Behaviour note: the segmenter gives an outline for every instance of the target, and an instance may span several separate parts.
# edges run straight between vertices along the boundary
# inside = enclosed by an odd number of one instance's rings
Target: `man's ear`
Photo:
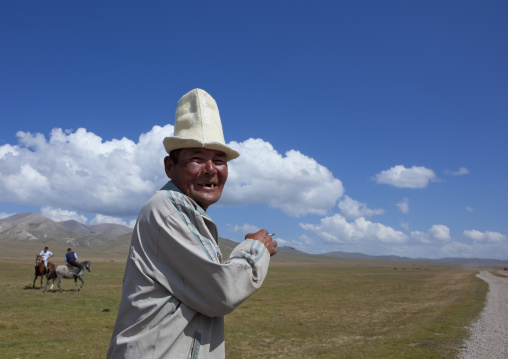
[[[172,173],[174,164],[170,156],[166,156],[164,159],[164,161],[165,171],[168,178],[172,178]]]

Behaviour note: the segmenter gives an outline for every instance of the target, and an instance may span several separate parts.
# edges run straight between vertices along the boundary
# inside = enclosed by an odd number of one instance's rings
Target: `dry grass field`
[[[427,270],[418,270],[411,266],[395,270],[393,266],[371,263],[345,265],[341,263],[326,263],[307,265],[289,265],[273,268],[263,288],[232,314],[226,318],[227,328],[226,336],[229,358],[261,358],[261,353],[272,358],[453,358],[462,341],[468,334],[466,327],[482,309],[487,288],[486,284],[473,276],[475,272],[447,266],[434,266]]]
[[[349,260],[302,262],[292,261],[274,261],[263,288],[244,303],[232,314],[226,317],[226,351],[229,358],[453,358],[464,337],[468,335],[467,326],[482,310],[487,289],[486,283],[475,277],[476,269],[441,265],[426,265],[427,270],[417,269],[422,263],[393,263],[378,261],[357,261]],[[82,292],[75,293],[73,281],[66,279],[63,283],[64,294],[60,294],[56,288],[45,294],[33,288],[33,259],[31,255],[18,256],[14,253],[36,253],[38,246],[32,249],[11,247],[0,258],[0,352],[2,358],[66,358],[70,357],[105,358],[119,303],[124,266],[122,256],[112,258],[110,254],[79,250],[82,259],[92,259],[92,272],[84,274],[85,284]],[[62,261],[55,257],[55,263],[60,265]]]

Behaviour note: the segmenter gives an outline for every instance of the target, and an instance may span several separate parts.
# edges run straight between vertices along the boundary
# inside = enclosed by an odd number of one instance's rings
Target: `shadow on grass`
[[[37,285],[34,289],[32,286],[33,285],[25,285],[23,289],[24,290],[29,290],[40,291],[44,292],[44,284],[40,289]],[[58,288],[53,289],[49,288],[47,289],[47,293],[54,293],[59,292]],[[74,289],[70,290],[61,289],[64,291],[62,292],[68,292],[66,291],[72,292],[76,291]]]
[[[36,286],[35,288],[31,285],[27,285],[22,289],[27,290],[40,290],[40,287]],[[44,288],[44,285],[41,287]]]

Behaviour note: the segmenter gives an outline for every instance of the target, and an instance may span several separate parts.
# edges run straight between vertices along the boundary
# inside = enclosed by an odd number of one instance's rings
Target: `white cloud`
[[[418,231],[413,231],[408,235],[379,223],[374,223],[361,218],[349,222],[340,214],[321,219],[320,224],[299,223],[302,229],[312,232],[326,242],[318,248],[312,245],[307,245],[301,241],[294,241],[293,245],[299,249],[312,253],[339,250],[347,252],[357,252],[375,255],[395,255],[419,258],[470,257],[505,259],[508,252],[508,240],[505,235],[495,232],[464,231],[464,235],[474,239],[472,244],[461,243],[459,240],[452,238],[450,230],[447,226],[439,224],[433,225],[426,232]]]
[[[444,225],[433,225],[427,232],[415,231],[411,232],[410,237],[421,243],[436,243],[436,241],[441,242],[447,242],[451,240],[450,231],[448,227]]]
[[[118,216],[135,216],[143,203],[147,200],[157,187],[164,183],[162,179],[164,175],[162,161],[164,154],[162,138],[173,130],[171,125],[163,128],[155,125],[149,133],[140,135],[138,144],[125,138],[120,140],[104,141],[99,137],[81,128],[74,132],[53,129],[47,141],[42,134],[32,134],[25,132],[17,132],[19,145],[13,146],[8,145],[0,146],[2,175],[0,181],[1,201],[55,208],[66,208],[77,213],[99,213]]]
[[[90,225],[96,225],[104,223],[120,224],[121,225],[127,226],[133,228],[135,224],[136,220],[132,220],[127,222],[121,218],[112,216],[107,216],[99,214],[98,214],[90,221]]]
[[[409,199],[406,197],[404,197],[401,202],[396,203],[396,205],[401,212],[405,214],[409,213]]]
[[[437,249],[439,250],[440,257],[450,257],[489,258],[506,260],[506,253],[508,253],[508,243],[507,236],[496,232],[482,232],[473,230],[463,232],[464,236],[471,238],[474,241],[470,244],[463,243],[456,241],[452,241]]]
[[[260,230],[262,228],[257,227],[257,226],[245,223],[246,224],[240,225],[242,226],[237,225],[233,226],[228,224],[226,229],[230,232],[241,233],[245,234],[254,233]]]
[[[366,203],[362,203],[357,201],[353,199],[348,196],[346,196],[339,202],[338,206],[344,216],[348,219],[354,219],[360,217],[371,217],[376,215],[380,215],[386,212],[382,209],[369,209]]]
[[[267,203],[271,208],[278,208],[288,215],[297,217],[312,213],[323,215],[336,204],[337,200],[343,195],[344,189],[340,180],[335,178],[329,170],[312,159],[295,150],[290,150],[283,156],[276,151],[271,144],[260,139],[249,139],[242,143],[232,142],[231,146],[240,152],[241,156],[230,163],[228,182],[220,203],[230,205],[246,203],[261,202]]]
[[[339,214],[335,214],[334,216],[322,218],[319,225],[300,223],[300,227],[305,230],[311,231],[326,241],[332,243],[337,243],[342,244],[349,243],[372,242],[378,242],[396,244],[405,243],[408,237],[403,233],[380,223],[376,223],[369,221],[362,217],[356,219],[352,222],[348,222],[345,217]]]
[[[79,216],[86,213],[91,213],[120,218],[134,218],[146,200],[167,181],[162,161],[166,155],[162,143],[163,138],[173,134],[173,125],[161,126],[154,126],[148,133],[140,134],[138,143],[126,138],[104,141],[98,136],[81,128],[73,132],[56,128],[52,130],[48,139],[41,134],[17,132],[18,145],[0,145],[0,167],[2,171],[0,178],[0,201],[52,208],[65,208]],[[240,158],[229,163],[229,179],[220,204],[233,205],[265,202],[271,207],[280,209],[291,216],[300,216],[312,213],[323,215],[335,205],[344,192],[342,184],[327,168],[297,151],[292,150],[281,156],[270,144],[259,139],[251,139],[241,143],[231,143],[241,154]]]
[[[450,175],[457,176],[465,175],[470,173],[468,169],[464,167],[460,167],[459,170],[455,171],[448,171],[450,170],[445,171],[446,173]]]
[[[466,206],[466,211],[473,213],[473,208],[469,206]]]
[[[7,197],[6,200],[11,200],[14,198],[18,199],[20,203],[30,203],[34,198],[31,196],[36,193],[44,194],[51,190],[50,182],[47,178],[30,164],[22,164],[19,168],[19,172],[15,174],[10,174],[6,168],[0,180],[3,185],[2,194],[6,194],[7,196],[12,195],[12,197]]]
[[[288,240],[277,237],[278,238],[274,238],[277,242],[278,243],[278,247],[284,246],[296,248],[301,251],[310,253],[315,245],[315,241],[311,238],[304,234],[300,236],[299,235],[298,239]]]
[[[299,241],[304,244],[307,245],[311,245],[315,244],[315,242],[312,238],[305,234],[299,236]]]
[[[74,220],[83,224],[87,224],[87,218],[83,215],[78,214],[74,211],[71,211],[63,209],[57,209],[49,207],[41,207],[41,214],[57,222],[69,220]]]
[[[420,231],[412,231],[410,235],[412,239],[416,240],[418,242],[423,243],[427,243],[425,244],[431,243],[431,239],[428,233]]]
[[[443,241],[432,242],[422,242],[418,244],[413,243],[405,249],[406,253],[410,253],[410,256],[414,258],[440,258],[451,257],[474,258],[483,258],[506,259],[505,253],[508,253],[508,243],[487,243],[475,242],[471,244],[462,243],[457,240]]]
[[[434,252],[434,256],[429,256],[429,258],[434,258],[457,257],[473,257],[478,256],[478,253],[480,253],[480,249],[457,241],[453,241],[447,243],[441,247],[435,249],[431,247],[430,250]],[[493,256],[487,256],[491,258],[496,258]]]
[[[16,156],[17,153],[16,148],[8,144],[1,146],[0,147],[0,159],[2,159],[7,156],[9,155]]]
[[[463,234],[464,236],[469,238],[476,242],[481,243],[497,243],[506,242],[508,237],[506,235],[496,232],[487,231],[485,232],[481,232],[477,230],[464,230]]]
[[[444,225],[433,225],[429,231],[429,233],[432,237],[433,238],[443,241],[447,241],[451,240],[450,231],[448,227]]]
[[[413,241],[410,249],[413,253],[412,257],[438,258],[449,257],[468,257],[506,259],[506,254],[508,250],[508,243],[507,236],[496,232],[482,232],[475,230],[465,230],[462,235],[474,240],[471,244],[463,243],[451,237],[449,228],[443,225],[434,225],[426,232],[421,232],[417,231],[411,232],[410,237]]]
[[[418,166],[414,166],[410,168],[406,168],[400,164],[387,170],[385,170],[374,176],[373,179],[378,183],[391,185],[400,188],[411,188],[413,189],[426,187],[430,181],[434,181],[438,178],[433,171],[424,167]]]

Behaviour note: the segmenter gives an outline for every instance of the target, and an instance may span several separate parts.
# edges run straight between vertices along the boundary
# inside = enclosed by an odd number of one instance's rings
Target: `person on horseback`
[[[44,264],[44,274],[47,274],[48,272],[48,262],[49,258],[54,256],[54,255],[51,251],[50,252],[48,247],[44,247],[44,250],[40,252],[41,257]]]
[[[70,265],[76,267],[75,274],[77,275],[83,268],[80,263],[76,262],[76,259],[78,259],[76,252],[72,251],[71,247],[70,249],[69,247],[65,256],[65,261]]]

